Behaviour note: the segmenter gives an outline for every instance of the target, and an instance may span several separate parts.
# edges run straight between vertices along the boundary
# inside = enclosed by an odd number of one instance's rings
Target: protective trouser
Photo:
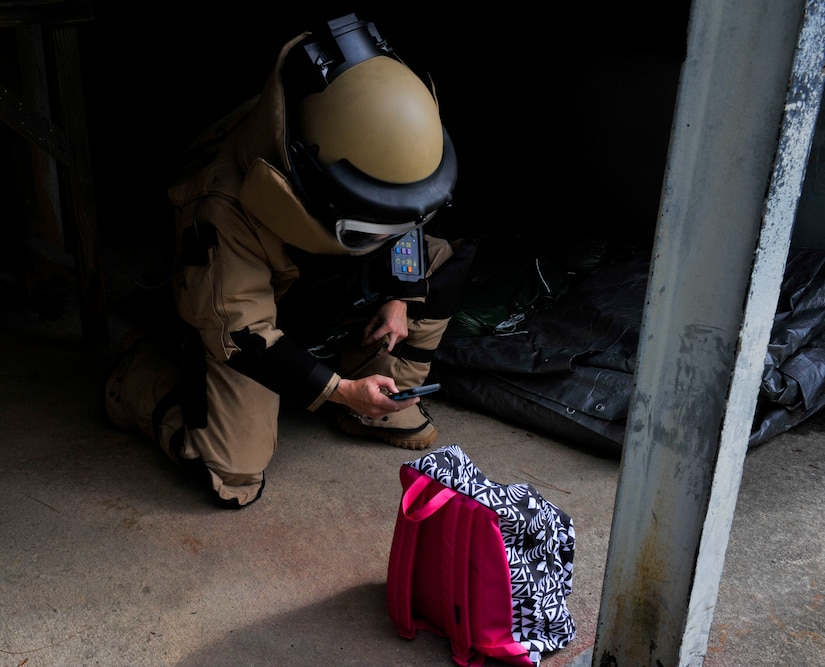
[[[358,336],[353,337],[352,344],[342,350],[338,370],[343,377],[359,378],[377,374],[393,377],[399,390],[423,384],[428,376],[433,358],[457,304],[461,286],[475,252],[475,243],[463,240],[451,244],[442,239],[428,237],[428,293],[423,303],[411,302],[408,306],[408,337],[397,344],[391,352],[384,355],[380,349],[360,348]]]
[[[148,338],[140,338],[123,354],[107,384],[107,410],[113,422],[123,428],[134,426],[161,447],[168,457],[206,487],[216,505],[227,508],[241,508],[260,497],[264,484],[264,471],[274,452],[277,435],[277,419],[280,397],[256,382],[233,370],[224,363],[204,356],[195,331],[184,343],[182,354],[176,354]],[[190,422],[204,427],[189,428],[183,416],[191,412]]]
[[[140,345],[129,368],[123,370],[122,399],[129,413],[129,420],[155,441],[172,460],[204,481],[218,507],[242,508],[259,498],[265,484],[264,472],[276,449],[280,396],[219,360],[205,354],[194,328],[184,343],[181,359],[176,362],[152,344]],[[429,261],[429,293],[420,308],[408,307],[408,337],[389,354],[375,354],[376,350],[353,346],[342,351],[338,364],[343,372],[359,378],[378,373],[393,377],[400,389],[421,384],[427,377],[434,354],[457,302],[459,288],[468,269],[475,246],[468,241],[452,244],[440,239],[432,239],[428,245]]]

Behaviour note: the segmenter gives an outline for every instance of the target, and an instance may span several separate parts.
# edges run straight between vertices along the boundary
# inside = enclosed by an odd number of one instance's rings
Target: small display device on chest
[[[409,232],[396,242],[392,249],[392,259],[393,273],[399,280],[414,282],[423,278],[425,271],[424,248],[424,238],[422,230],[418,229]]]

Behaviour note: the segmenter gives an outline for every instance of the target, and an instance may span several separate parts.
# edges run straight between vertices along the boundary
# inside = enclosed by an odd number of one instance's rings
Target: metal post
[[[694,0],[688,30],[688,45],[675,112],[637,358],[636,383],[630,405],[592,665],[639,666],[643,665],[688,666],[703,664],[771,328],[822,91],[824,0],[786,0],[759,4],[744,0]]]

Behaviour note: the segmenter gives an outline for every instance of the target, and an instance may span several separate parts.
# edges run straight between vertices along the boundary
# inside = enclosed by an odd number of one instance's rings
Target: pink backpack
[[[504,485],[489,481],[475,466],[458,445],[450,445],[400,467],[402,493],[389,560],[387,586],[388,611],[401,637],[412,639],[422,628],[450,638],[453,661],[462,667],[483,666],[486,656],[521,667],[539,667],[542,652],[559,649],[575,637],[575,627],[564,600],[571,590],[575,536],[571,518],[545,500],[528,484]]]

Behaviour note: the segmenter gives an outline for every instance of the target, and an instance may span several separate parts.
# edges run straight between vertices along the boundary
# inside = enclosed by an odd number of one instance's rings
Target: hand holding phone
[[[428,394],[438,391],[441,387],[440,383],[435,383],[433,384],[423,385],[415,387],[396,393],[387,395],[393,400],[399,401],[404,400],[418,396],[422,396]]]

